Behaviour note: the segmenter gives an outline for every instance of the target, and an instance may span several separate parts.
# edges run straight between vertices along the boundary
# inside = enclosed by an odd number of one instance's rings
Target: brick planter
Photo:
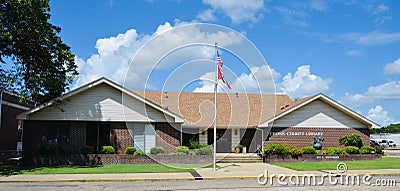
[[[112,164],[176,164],[207,164],[212,163],[213,158],[212,155],[148,155],[137,155],[115,154],[76,154],[72,155],[35,155],[24,158],[24,166],[45,166],[68,165],[89,165]]]
[[[350,154],[330,155],[326,155],[306,154],[302,154],[304,155],[298,157],[297,159],[292,157],[291,155],[285,155],[281,156],[277,155],[264,155],[264,162],[268,163],[277,162],[311,162],[332,161],[343,161],[364,160],[379,160],[383,159],[381,154]]]

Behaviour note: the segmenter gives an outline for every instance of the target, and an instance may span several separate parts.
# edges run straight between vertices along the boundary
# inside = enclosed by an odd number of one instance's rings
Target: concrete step
[[[217,161],[220,163],[262,163],[262,159],[255,153],[250,153],[244,154],[240,153],[240,154],[233,153],[229,153],[221,154],[223,153],[218,153],[217,156]]]

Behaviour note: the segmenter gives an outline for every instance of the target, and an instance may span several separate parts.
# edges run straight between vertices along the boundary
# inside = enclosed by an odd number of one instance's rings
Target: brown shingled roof
[[[239,127],[254,127],[267,120],[275,116],[274,114],[281,112],[281,107],[285,110],[293,103],[287,95],[281,94],[240,94],[236,93],[230,94],[225,94],[219,93],[217,97],[217,126],[222,127],[230,127],[234,126]],[[150,101],[163,107],[181,116],[185,119],[184,127],[210,127],[213,125],[214,113],[214,93],[173,92],[165,92],[167,93],[152,91],[133,91],[137,94],[142,96]]]

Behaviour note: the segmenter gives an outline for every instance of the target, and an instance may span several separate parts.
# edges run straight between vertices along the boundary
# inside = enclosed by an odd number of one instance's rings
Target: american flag
[[[218,71],[218,79],[223,81],[223,83],[225,83],[230,90],[231,88],[231,86],[230,85],[225,78],[223,72],[222,68],[223,64],[222,60],[219,55],[218,50],[217,51],[217,55]]]

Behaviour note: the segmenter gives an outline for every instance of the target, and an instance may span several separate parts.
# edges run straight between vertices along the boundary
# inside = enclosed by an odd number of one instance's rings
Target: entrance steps
[[[217,153],[216,158],[217,162],[220,163],[262,163],[262,160],[260,156],[259,156],[255,153]]]

